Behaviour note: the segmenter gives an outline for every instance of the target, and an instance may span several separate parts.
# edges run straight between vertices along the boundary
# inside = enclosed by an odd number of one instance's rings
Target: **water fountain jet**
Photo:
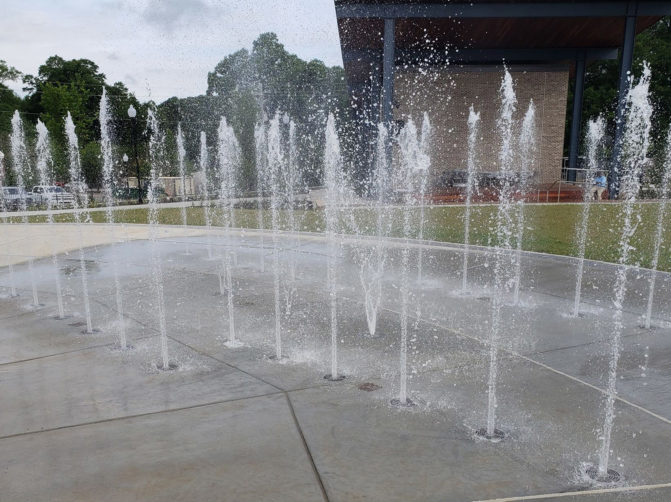
[[[644,63],[643,73],[638,83],[633,86],[633,78],[626,99],[625,125],[620,154],[618,160],[621,172],[620,183],[621,215],[622,227],[620,245],[619,265],[617,269],[613,303],[615,310],[613,317],[613,327],[608,345],[609,350],[608,381],[606,398],[604,408],[604,421],[601,438],[602,443],[599,455],[598,476],[602,478],[608,476],[611,438],[612,430],[615,417],[614,407],[617,391],[617,381],[618,365],[621,349],[621,338],[624,327],[623,320],[624,301],[627,289],[627,274],[631,249],[630,240],[640,218],[640,213],[636,213],[636,202],[640,188],[640,174],[647,155],[650,139],[652,108],[649,98],[650,70],[648,64]]]
[[[599,156],[605,134],[605,121],[601,115],[597,119],[589,121],[587,135],[587,167],[585,183],[583,190],[583,198],[580,222],[576,229],[576,240],[578,244],[578,264],[576,270],[576,283],[574,301],[573,317],[578,317],[580,314],[579,310],[581,299],[582,286],[588,226],[592,195],[591,190],[599,164]]]
[[[163,138],[158,121],[153,111],[149,108],[148,113],[147,124],[150,135],[149,147],[150,157],[150,183],[147,193],[147,197],[149,204],[149,217],[151,249],[152,284],[157,304],[159,325],[161,361],[157,364],[157,368],[166,371],[177,368],[177,364],[169,360],[168,345],[163,279],[162,264],[157,248],[158,202],[158,191],[160,172],[160,166],[163,150]]]
[[[46,200],[47,214],[47,222],[50,227],[54,225],[53,216],[53,209],[54,199],[58,195],[50,192],[50,188],[53,184],[52,181],[52,161],[50,149],[49,133],[44,123],[38,118],[36,127],[37,131],[37,140],[35,148],[37,160],[37,169],[39,184],[43,186],[43,196]],[[61,320],[66,319],[64,311],[63,299],[60,275],[59,259],[52,242],[52,251],[51,253],[55,286],[56,290],[58,313],[57,319]],[[90,322],[90,314],[87,312],[87,328],[86,333],[92,333],[92,328]]]
[[[177,131],[177,137],[176,141],[177,143],[178,163],[181,186],[180,192],[182,225],[186,234],[187,226],[187,209],[186,204],[187,200],[186,193],[186,171],[185,164],[186,150],[184,144],[184,138],[181,125],[179,121]],[[189,239],[185,239],[186,242],[185,247],[185,254],[190,255]]]
[[[661,246],[663,238],[664,224],[666,216],[667,205],[671,190],[671,129],[667,137],[666,154],[660,188],[658,195],[660,199],[658,210],[653,255],[651,265],[651,273],[649,279],[649,291],[644,326],[647,330],[651,328],[651,322],[654,298],[654,293]]]
[[[101,136],[101,151],[103,164],[102,168],[103,180],[103,200],[105,204],[105,216],[113,242],[117,242],[115,222],[113,208],[115,203],[113,191],[114,187],[114,162],[111,135],[112,124],[110,107],[105,88],[103,90],[100,104],[99,117]],[[124,318],[123,293],[119,276],[119,267],[117,255],[115,252],[111,258],[115,289],[115,297],[117,310],[119,345],[122,350],[129,348],[126,335]]]
[[[343,201],[343,191],[344,177],[342,167],[342,160],[339,141],[333,114],[329,113],[327,120],[325,133],[324,178],[327,191],[325,212],[326,224],[326,235],[328,248],[327,255],[327,280],[330,308],[331,352],[331,372],[323,378],[333,381],[339,381],[345,377],[338,372],[338,353],[337,298],[337,272],[338,244],[336,234],[338,230],[341,208]]]
[[[226,306],[228,325],[228,339],[224,346],[235,348],[242,346],[241,342],[236,339],[233,282],[232,278],[233,252],[231,238],[231,231],[233,224],[234,202],[237,169],[240,163],[240,147],[233,129],[227,122],[226,118],[222,116],[218,130],[218,146],[217,150],[219,171],[219,206],[221,210],[222,223],[225,241],[221,256],[223,277],[220,273],[220,289],[223,285],[226,295]]]
[[[477,187],[477,148],[480,118],[480,112],[475,112],[473,105],[471,105],[469,110],[468,125],[468,146],[467,169],[467,177],[465,191],[464,233],[463,261],[462,266],[462,292],[466,292],[468,287],[468,265],[470,250],[470,226],[472,198]]]
[[[510,292],[510,282],[509,271],[514,268],[511,262],[512,236],[515,226],[513,200],[514,166],[513,145],[513,116],[516,110],[517,102],[512,77],[506,68],[500,90],[501,94],[501,102],[500,115],[497,125],[501,139],[501,145],[499,153],[499,167],[501,187],[499,193],[499,202],[495,220],[497,242],[495,250],[494,283],[495,291],[492,302],[489,347],[490,362],[489,367],[488,390],[487,424],[484,437],[492,439],[496,437],[497,384],[498,380],[498,356],[502,326],[502,310],[504,299]]]
[[[12,155],[19,193],[20,197],[19,202],[19,208],[22,213],[22,222],[25,226],[29,221],[27,211],[26,188],[26,183],[30,175],[23,123],[17,109],[13,115],[11,121],[12,130],[10,138]],[[34,258],[30,255],[27,261],[31,286],[33,303],[32,306],[36,308],[43,306],[39,301],[34,271]]]
[[[70,182],[74,188],[73,199],[74,218],[79,240],[78,247],[80,262],[82,289],[82,295],[84,304],[87,329],[85,333],[92,333],[99,330],[93,330],[92,323],[88,284],[88,273],[86,269],[86,263],[84,251],[82,225],[82,214],[80,202],[87,195],[82,187],[83,180],[82,178],[78,139],[76,133],[75,125],[72,119],[70,112],[67,112],[65,127],[66,136],[68,144],[69,170]]]

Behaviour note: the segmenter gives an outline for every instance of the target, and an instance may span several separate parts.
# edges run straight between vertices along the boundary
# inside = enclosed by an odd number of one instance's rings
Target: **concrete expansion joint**
[[[276,391],[256,395],[230,399],[219,400],[187,406],[127,415],[92,421],[83,422],[55,427],[0,436],[0,440],[10,439],[18,437],[28,436],[57,431],[71,429],[93,425],[111,423],[130,419],[139,418],[196,409],[230,403],[267,397],[282,394],[284,391]]]
[[[168,338],[199,354],[212,359],[261,382],[278,390],[277,391],[266,395],[274,395],[283,394],[285,398],[295,426],[300,438],[323,497],[326,502],[330,501],[329,500],[325,487],[302,429],[294,409],[290,396],[290,392],[305,390],[321,386],[321,384],[313,386],[288,390],[282,388],[232,364],[209,354],[203,352],[194,347],[171,336]]]
[[[508,354],[508,355],[522,359],[551,372],[593,389],[604,395],[609,395],[608,391],[574,376],[568,374],[532,358],[515,351],[501,347],[500,351]],[[479,344],[485,347],[489,346],[486,340],[482,340],[462,332],[452,327],[445,326],[439,322],[422,319],[418,319],[412,313],[408,316],[418,322],[444,330],[456,336],[474,341]],[[667,418],[619,396],[615,396],[615,400],[645,413],[667,424],[671,425],[671,419]],[[382,307],[382,310],[398,315],[401,313],[388,307]],[[356,303],[362,303],[354,299],[342,296],[342,299]]]
[[[646,485],[632,486],[628,486],[579,491],[551,493],[534,495],[511,497],[472,501],[475,502],[518,502],[540,500],[564,498],[572,497],[575,498],[585,496],[589,497],[593,495],[612,494],[634,492],[653,490],[664,488],[671,488],[671,483],[665,483],[661,484]]]

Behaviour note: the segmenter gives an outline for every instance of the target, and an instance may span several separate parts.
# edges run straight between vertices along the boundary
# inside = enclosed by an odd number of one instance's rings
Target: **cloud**
[[[150,0],[141,17],[149,24],[161,29],[169,31],[173,31],[177,25],[190,22],[197,19],[206,18],[211,12],[211,7],[202,0]]]
[[[35,74],[47,58],[56,54],[66,59],[87,58],[97,63],[109,82],[123,81],[141,100],[149,97],[148,80],[153,99],[159,101],[175,95],[182,97],[203,93],[207,85],[207,74],[224,56],[244,47],[250,49],[253,41],[260,33],[274,31],[289,51],[304,59],[318,58],[330,65],[341,64],[339,41],[333,0],[58,0],[0,0],[0,57],[24,73]],[[14,87],[20,92],[21,84],[16,82]]]

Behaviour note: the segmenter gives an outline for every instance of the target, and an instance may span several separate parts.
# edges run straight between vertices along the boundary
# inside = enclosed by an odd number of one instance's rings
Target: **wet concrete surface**
[[[346,380],[331,383],[322,377],[330,371],[330,322],[326,284],[326,245],[319,235],[281,236],[283,307],[286,301],[290,257],[298,263],[290,315],[281,318],[284,360],[274,360],[274,299],[270,239],[252,231],[233,235],[238,262],[233,271],[236,336],[245,346],[228,349],[228,313],[219,290],[220,252],[227,242],[218,232],[212,238],[215,259],[209,261],[205,236],[183,237],[171,229],[155,246],[162,260],[169,353],[179,368],[167,372],[159,370],[160,346],[156,299],[150,278],[152,245],[138,233],[134,241],[105,245],[103,237],[85,251],[95,334],[82,333],[81,269],[72,252],[58,256],[68,319],[56,320],[52,261],[47,256],[34,262],[42,308],[32,308],[27,264],[16,263],[14,277],[21,296],[10,299],[8,268],[0,269],[0,393],[4,396],[0,420],[0,500],[163,500],[167,497],[189,500],[484,500],[667,501],[671,493],[671,277],[658,275],[653,331],[639,327],[647,293],[647,271],[631,269],[626,303],[611,463],[625,478],[619,486],[593,485],[579,475],[581,463],[597,461],[612,320],[613,265],[587,262],[582,317],[572,319],[574,260],[524,253],[521,305],[504,305],[497,417],[508,438],[497,444],[479,440],[473,433],[486,423],[493,257],[487,250],[473,249],[469,292],[461,292],[461,247],[428,243],[423,247],[424,273],[422,281],[412,280],[408,361],[408,392],[416,407],[400,409],[389,404],[399,389],[399,242],[389,242],[389,258],[376,337],[368,337],[362,292],[353,247],[359,243],[347,238],[339,258],[339,363]],[[131,350],[119,350],[113,264],[117,264],[124,295],[124,324]]]

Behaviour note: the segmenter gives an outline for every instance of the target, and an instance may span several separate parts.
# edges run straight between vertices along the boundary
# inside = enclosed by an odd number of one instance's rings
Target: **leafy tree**
[[[652,71],[650,89],[655,111],[653,118],[652,141],[652,152],[657,155],[664,149],[665,133],[671,122],[671,55],[671,17],[666,17],[636,36],[632,72],[634,77],[639,78],[642,72],[642,65],[645,60],[649,63]],[[584,100],[581,131],[585,132],[586,122],[602,113],[607,122],[610,135],[614,136],[615,124],[615,116],[618,98],[619,70],[619,62],[614,60],[594,62],[587,67],[585,78]],[[571,82],[569,90],[566,125],[565,155],[568,151],[568,135],[572,118],[572,106],[575,82]]]
[[[11,130],[11,117],[15,110],[21,108],[22,102],[20,98],[10,89],[5,84],[5,82],[17,80],[21,77],[21,73],[15,68],[8,65],[4,60],[0,60],[0,138],[1,138]],[[0,150],[6,153],[9,149],[8,141],[0,139],[0,146]]]

